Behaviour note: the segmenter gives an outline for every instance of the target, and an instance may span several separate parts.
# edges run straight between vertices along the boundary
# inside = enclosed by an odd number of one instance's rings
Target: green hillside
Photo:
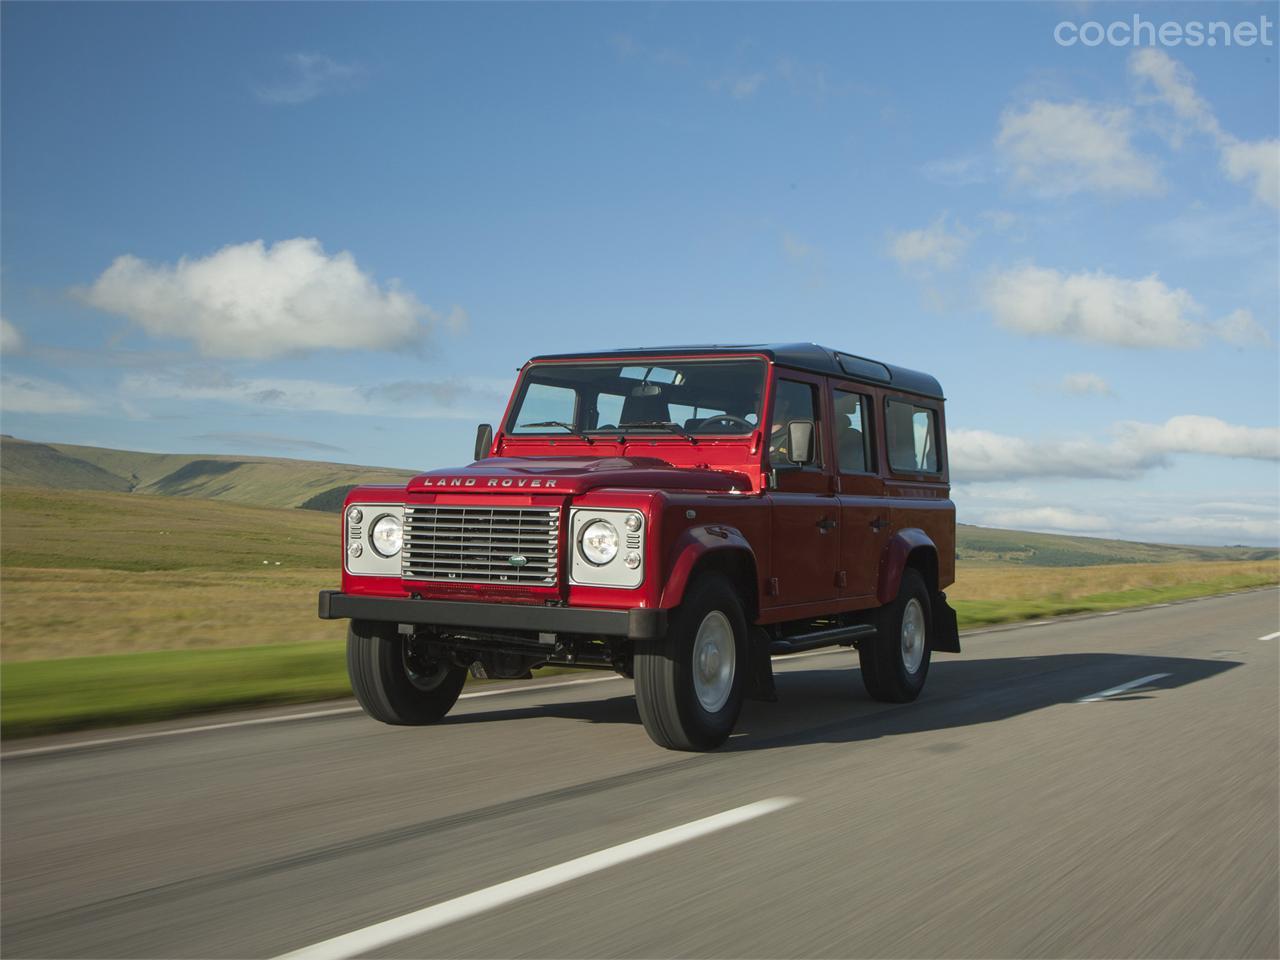
[[[338,518],[330,514],[188,498],[150,496],[99,491],[48,490],[7,485],[0,487],[0,568],[95,569],[133,571],[200,570],[235,571],[261,567],[336,570],[340,559]]]
[[[92,524],[116,523],[129,516],[165,517],[173,525],[172,507],[163,506],[164,499],[211,500],[257,508],[302,507],[309,511],[337,513],[350,487],[362,483],[403,483],[414,471],[280,458],[179,454],[156,454],[63,444],[33,443],[6,436],[0,438],[0,486],[104,492],[126,495],[103,508]],[[957,528],[957,559],[969,563],[991,562],[1047,567],[1210,560],[1266,560],[1280,554],[1274,548],[1178,546],[984,528],[961,524]],[[182,517],[203,518],[211,515],[193,504],[177,509]],[[127,494],[152,495],[126,509]],[[275,523],[294,524],[278,516]],[[99,565],[95,560],[74,565]]]
[[[359,483],[403,483],[414,471],[280,458],[177,454],[156,454],[63,444],[39,444],[7,436],[0,438],[0,485],[31,486],[70,490],[92,490],[220,500],[266,507],[304,507],[337,510],[346,491]]]
[[[1190,545],[1170,545],[1015,531],[958,524],[957,529],[957,560],[961,562],[989,561],[1036,566],[1083,566],[1124,563],[1147,563],[1210,560],[1254,561],[1275,558],[1280,552],[1274,548],[1244,547],[1206,547]]]

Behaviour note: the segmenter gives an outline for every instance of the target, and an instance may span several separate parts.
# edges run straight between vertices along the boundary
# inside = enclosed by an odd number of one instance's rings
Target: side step
[[[830,628],[771,641],[769,645],[770,655],[780,655],[800,652],[823,647],[850,643],[855,640],[875,635],[878,629],[872,624],[859,624],[848,626]]]

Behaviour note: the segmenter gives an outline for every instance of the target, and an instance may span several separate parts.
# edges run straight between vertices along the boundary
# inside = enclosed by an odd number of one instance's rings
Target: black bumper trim
[[[324,619],[359,619],[429,626],[504,629],[626,637],[632,639],[646,639],[663,635],[666,630],[667,610],[640,608],[622,610],[410,599],[357,596],[326,590],[319,593],[319,618]]]

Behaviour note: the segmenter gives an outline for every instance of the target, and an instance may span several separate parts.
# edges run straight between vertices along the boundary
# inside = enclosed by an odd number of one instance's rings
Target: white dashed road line
[[[351,714],[362,712],[359,706],[342,707],[194,726],[53,745],[49,746],[8,751],[0,755],[0,760],[26,756],[58,753],[73,750],[203,732]],[[625,679],[620,676],[594,677],[534,685],[526,687],[508,687],[492,690],[482,690],[460,694],[460,700],[516,693],[529,693],[578,685]]]
[[[388,920],[286,954],[278,960],[340,960],[367,955],[388,945],[482,913],[611,867],[652,854],[782,809],[796,802],[796,798],[779,797],[763,800],[627,842]]]
[[[1079,703],[1094,702],[1104,700],[1116,695],[1130,691],[1147,685],[1155,681],[1171,676],[1169,673],[1158,673],[1137,679],[1079,699],[1075,702]]]
[[[1280,632],[1276,632],[1257,638],[1261,641],[1268,641],[1280,638]]]

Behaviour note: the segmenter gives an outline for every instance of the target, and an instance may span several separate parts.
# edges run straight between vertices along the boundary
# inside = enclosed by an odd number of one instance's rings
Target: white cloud
[[[988,182],[991,177],[992,159],[982,154],[966,154],[958,156],[943,158],[924,163],[920,169],[923,176],[930,181],[947,186],[965,186]]]
[[[1273,546],[1280,542],[1280,507],[1274,490],[1232,490],[1227,501],[1207,501],[1180,492],[1145,490],[1140,497],[1124,492],[1091,492],[1087,498],[1037,481],[1035,495],[1015,498],[1019,502],[1009,503],[1002,491],[1023,489],[996,484],[952,487],[960,522],[995,527],[1123,538],[1137,541],[1215,545],[1239,543]]]
[[[1272,340],[1267,331],[1259,324],[1248,309],[1237,309],[1214,324],[1215,332],[1226,342],[1239,346],[1267,346]]]
[[[1280,207],[1280,138],[1262,141],[1248,142],[1236,141],[1223,146],[1221,157],[1223,169],[1232,180],[1239,182],[1252,181],[1255,199],[1274,207]]]
[[[1212,417],[1182,414],[1158,425],[1126,420],[1112,427],[1113,438],[1104,442],[1091,437],[1060,440],[1031,440],[980,430],[950,429],[948,434],[952,478],[958,482],[969,483],[1052,477],[1080,479],[1131,479],[1157,467],[1167,466],[1173,454],[1197,454],[1267,461],[1280,460],[1280,428],[1237,426]]]
[[[1132,523],[1126,527],[1128,535],[1168,542],[1187,542],[1223,545],[1244,543],[1274,546],[1280,542],[1280,517],[1256,518],[1233,516],[1201,516],[1181,514]]]
[[[958,225],[952,230],[948,230],[945,216],[941,216],[928,226],[920,229],[890,234],[888,253],[903,266],[921,265],[944,269],[952,267],[963,254],[972,239],[971,233]]]
[[[1230,424],[1217,418],[1197,415],[1179,415],[1159,425],[1132,421],[1119,422],[1115,427],[1120,444],[1159,455],[1176,453],[1189,454],[1205,454],[1223,457],[1269,461],[1280,460],[1280,428],[1249,427]]]
[[[11,354],[21,351],[24,339],[19,329],[8,320],[0,316],[0,353]]]
[[[1202,327],[1190,318],[1201,310],[1187,290],[1168,287],[1154,275],[1138,280],[1121,279],[1101,272],[1065,274],[1055,270],[1027,264],[996,275],[987,283],[986,298],[1000,326],[1027,335],[1053,335],[1128,347],[1192,347],[1202,339]]]
[[[796,261],[802,261],[812,258],[819,252],[816,246],[803,240],[791,232],[784,232],[782,236],[782,243],[784,251],[789,259]]]
[[[388,349],[418,344],[429,326],[440,323],[457,329],[466,325],[466,314],[457,307],[444,319],[393,281],[384,287],[360,269],[350,252],[327,255],[316,239],[294,238],[267,247],[260,241],[228,246],[204,258],[181,259],[175,264],[151,264],[131,255],[120,256],[87,290],[76,291],[87,304],[131,319],[150,334],[193,340],[205,356],[260,359],[316,349]]]
[[[309,101],[324,94],[344,90],[361,80],[365,72],[359,63],[341,63],[321,54],[311,53],[295,53],[286,57],[288,76],[275,83],[257,88],[255,92],[259,100],[267,103],[293,105]]]
[[[1164,184],[1155,162],[1137,151],[1131,141],[1133,120],[1130,109],[1082,103],[1060,103],[1038,100],[1021,109],[1008,109],[1003,113],[995,144],[1011,165],[1017,181],[1047,195],[1067,195],[1087,189],[1121,194],[1150,194],[1162,192]]]
[[[122,394],[130,401],[211,401],[262,410],[289,412],[318,412],[366,416],[472,420],[490,417],[501,411],[507,397],[508,384],[477,378],[453,378],[441,381],[398,381],[366,387],[351,384],[291,378],[236,378],[220,370],[196,370],[183,373],[149,373],[128,375],[121,381]]]
[[[982,430],[952,429],[947,430],[952,479],[967,483],[1014,480],[1035,477],[1057,477],[1087,479],[1105,478],[1124,479],[1135,477],[1164,461],[1162,456],[1102,443],[1092,439],[1050,440],[1029,440]]]
[[[1097,374],[1084,372],[1086,373],[1073,373],[1065,375],[1062,381],[1062,389],[1068,393],[1079,395],[1094,395],[1107,396],[1112,395],[1112,389],[1106,380]]]
[[[1147,101],[1167,105],[1180,123],[1172,129],[1170,139],[1179,146],[1188,127],[1211,138],[1219,150],[1222,169],[1233,182],[1251,183],[1256,200],[1280,208],[1280,139],[1242,141],[1223,130],[1211,107],[1195,90],[1193,76],[1185,67],[1161,50],[1145,48],[1134,52],[1129,61],[1130,72],[1140,83],[1140,93]]]
[[[1082,533],[1098,533],[1110,530],[1113,525],[1107,517],[1094,513],[1087,513],[1064,507],[1042,506],[1021,508],[988,510],[981,515],[982,525],[1036,531]]]
[[[759,72],[747,74],[726,74],[709,82],[709,86],[716,93],[726,93],[733,98],[739,100],[747,99],[755,95],[763,85],[766,78],[764,74]]]
[[[1129,64],[1130,72],[1140,83],[1140,96],[1151,102],[1161,102],[1171,107],[1176,117],[1198,130],[1216,137],[1221,135],[1219,124],[1209,105],[1194,89],[1194,78],[1186,68],[1163,51],[1153,48],[1141,48],[1131,56]],[[1175,130],[1173,138],[1176,143],[1180,140],[1182,133]]]
[[[90,408],[90,402],[83,394],[59,384],[36,377],[22,376],[11,376],[7,374],[0,378],[0,406],[6,413],[67,414],[80,412]]]

